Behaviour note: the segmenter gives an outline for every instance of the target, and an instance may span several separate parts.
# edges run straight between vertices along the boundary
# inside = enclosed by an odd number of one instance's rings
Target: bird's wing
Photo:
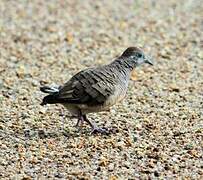
[[[115,78],[113,73],[100,68],[95,69],[91,68],[82,71],[78,73],[69,80],[59,91],[57,98],[61,103],[85,104],[90,105],[90,106],[103,104],[108,98],[111,94],[113,94],[115,90],[116,78]]]

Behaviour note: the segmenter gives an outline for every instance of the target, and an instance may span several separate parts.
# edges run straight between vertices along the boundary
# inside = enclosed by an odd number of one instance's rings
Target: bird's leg
[[[108,134],[109,133],[108,130],[102,128],[98,128],[97,126],[87,119],[86,115],[83,115],[84,121],[85,121],[91,126],[92,130],[91,134],[100,133],[104,134]]]
[[[93,129],[97,126],[95,125],[88,120],[86,116],[87,115],[83,115],[84,121],[88,123],[91,127]]]
[[[84,120],[83,116],[79,116],[81,117],[78,117],[78,120],[76,124],[76,127],[82,126],[84,121]]]
[[[82,111],[79,111],[78,116],[78,120],[76,126],[77,127],[79,127],[80,126],[81,128],[84,122],[84,118],[81,112]]]

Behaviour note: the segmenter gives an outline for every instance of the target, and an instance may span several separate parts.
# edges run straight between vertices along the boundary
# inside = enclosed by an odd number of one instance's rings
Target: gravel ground
[[[62,0],[58,1],[1,0],[0,5],[0,101],[0,179],[108,179],[112,180],[123,179],[175,178],[198,179],[203,179],[203,65],[203,23],[203,3],[199,0],[174,0],[112,1],[96,1]],[[75,73],[84,68],[108,63],[128,47],[134,45],[142,47],[146,53],[154,57],[156,63],[154,67],[145,66],[138,68],[132,77],[126,99],[107,112],[89,115],[90,119],[99,125],[115,129],[114,133],[108,136],[102,135],[90,135],[90,128],[86,125],[80,133],[74,126],[77,120],[62,116],[68,114],[61,105],[48,105],[44,108],[39,105],[44,95],[39,90],[40,85],[53,83],[62,84]]]

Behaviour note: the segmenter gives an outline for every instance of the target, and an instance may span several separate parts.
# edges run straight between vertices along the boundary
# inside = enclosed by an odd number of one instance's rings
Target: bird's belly
[[[78,115],[80,112],[81,110],[82,114],[86,114],[96,112],[104,111],[109,109],[109,107],[103,105],[89,106],[85,104],[63,104],[64,107],[73,115]]]
[[[82,114],[86,114],[91,113],[104,111],[109,110],[109,107],[104,105],[97,105],[93,106],[83,105],[79,105],[80,110],[81,108]]]
[[[79,114],[79,110],[77,106],[72,104],[63,104],[64,107],[73,115],[77,116]]]
[[[108,99],[105,103],[106,106],[111,106],[119,102],[124,99],[125,95],[126,95],[127,87],[127,86],[125,87],[124,85],[123,87],[119,86],[120,87],[117,87],[115,91]]]
[[[127,89],[127,85],[125,86],[118,86],[113,94],[106,100],[104,104],[97,105],[91,106],[93,105],[81,104],[64,104],[64,105],[69,111],[72,115],[78,115],[78,114],[81,109],[82,114],[86,114],[91,113],[105,111],[111,109],[109,108],[119,102],[125,97]]]
[[[91,106],[85,105],[79,105],[80,110],[81,108],[82,113],[86,114],[88,113],[104,111],[109,110],[111,106],[112,106],[119,102],[125,97],[127,89],[127,85],[126,87],[122,86],[123,87],[119,86],[114,93],[110,96],[109,97],[104,104],[100,105]]]

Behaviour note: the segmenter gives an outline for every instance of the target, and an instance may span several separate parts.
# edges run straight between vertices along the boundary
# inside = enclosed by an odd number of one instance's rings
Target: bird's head
[[[144,63],[146,63],[152,65],[153,65],[152,57],[151,59],[149,56],[145,55],[143,51],[139,48],[135,47],[130,47],[126,49],[121,56],[122,58],[126,59],[128,63],[129,63],[135,67],[140,65]]]

